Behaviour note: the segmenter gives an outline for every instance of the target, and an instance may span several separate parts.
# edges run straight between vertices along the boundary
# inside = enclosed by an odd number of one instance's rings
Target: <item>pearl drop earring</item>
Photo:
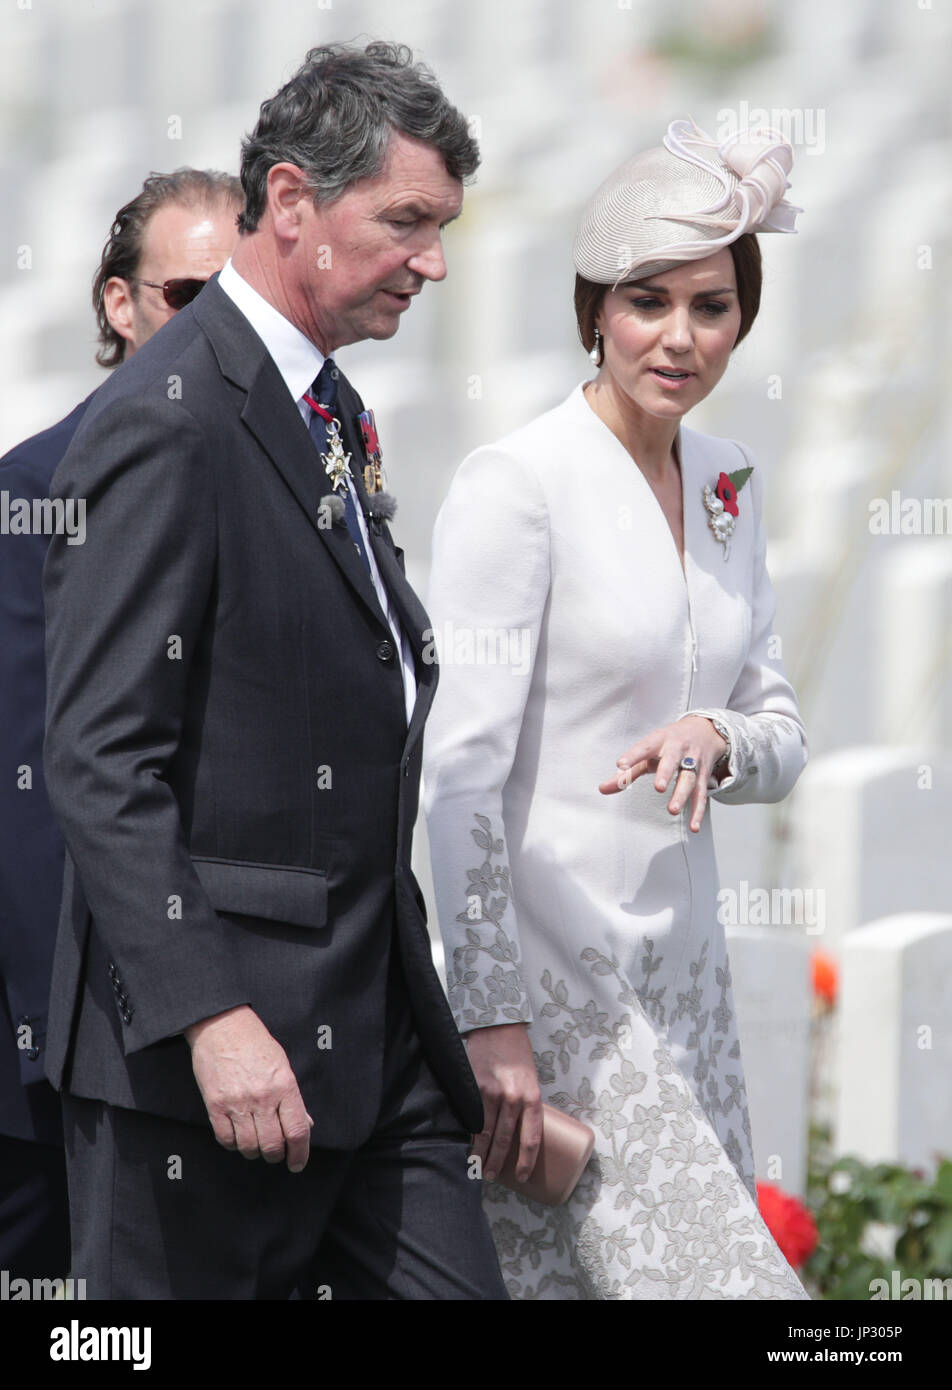
[[[601,335],[599,330],[595,327],[595,339],[593,347],[589,354],[590,361],[596,366],[600,365],[601,353]]]

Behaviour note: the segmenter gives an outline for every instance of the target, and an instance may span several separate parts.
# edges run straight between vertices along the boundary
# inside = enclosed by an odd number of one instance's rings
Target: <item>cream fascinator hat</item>
[[[775,129],[763,128],[740,132],[719,143],[700,130],[692,121],[672,121],[661,146],[637,155],[611,174],[595,192],[582,215],[574,246],[574,263],[580,275],[593,283],[613,285],[662,273],[682,263],[708,257],[748,232],[795,232],[798,208],[783,200],[794,156],[790,145]]]

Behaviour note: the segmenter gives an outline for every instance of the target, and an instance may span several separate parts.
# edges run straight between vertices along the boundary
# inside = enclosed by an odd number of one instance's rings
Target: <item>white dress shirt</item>
[[[320,350],[237,272],[229,259],[219,274],[219,287],[226,293],[262,340],[297,405],[304,423],[309,427],[313,410],[302,397],[309,392],[326,360]],[[370,542],[363,510],[352,479],[345,474],[346,483],[351,492],[375,591],[393,634],[397,648],[401,652],[407,723],[411,720],[416,696],[416,677],[412,650],[402,628],[388,591],[380,575]]]

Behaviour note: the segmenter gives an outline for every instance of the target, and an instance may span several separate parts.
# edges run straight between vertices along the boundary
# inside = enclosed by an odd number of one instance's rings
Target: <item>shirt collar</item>
[[[219,286],[232,300],[261,339],[275,363],[293,399],[298,402],[317,377],[325,360],[320,350],[235,270],[230,258],[221,271],[218,282]]]

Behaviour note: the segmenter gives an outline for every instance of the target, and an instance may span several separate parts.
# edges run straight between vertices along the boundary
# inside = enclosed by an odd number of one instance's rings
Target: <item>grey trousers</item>
[[[245,1158],[218,1145],[212,1131],[68,1094],[63,1096],[73,1245],[72,1274],[86,1279],[87,1299],[376,1299],[507,1300],[481,1199],[481,1182],[468,1174],[469,1136],[461,1130],[420,1049],[408,1011],[397,1006],[388,1044],[383,1103],[373,1136],[359,1151],[342,1153],[313,1148],[303,1173]]]

